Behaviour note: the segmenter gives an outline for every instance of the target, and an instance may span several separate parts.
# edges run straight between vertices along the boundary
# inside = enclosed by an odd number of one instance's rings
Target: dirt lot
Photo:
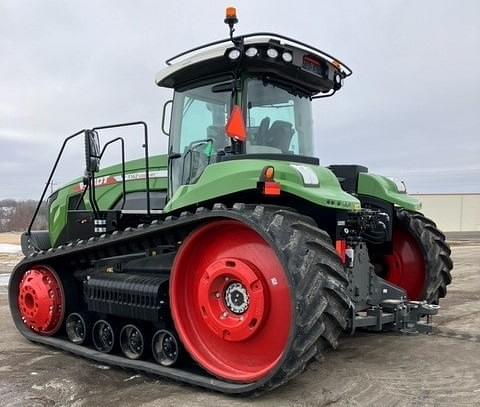
[[[10,272],[14,265],[18,262],[21,257],[21,253],[19,252],[16,253],[11,250],[13,248],[12,245],[20,245],[20,233],[13,233],[0,233],[0,273],[6,273]],[[4,248],[6,246],[9,248],[8,252],[2,251],[2,244]],[[0,283],[6,278],[0,276]]]
[[[338,351],[328,354],[323,363],[312,363],[305,373],[284,387],[257,399],[246,399],[226,396],[129,371],[103,366],[42,346],[31,344],[17,333],[9,316],[5,281],[0,280],[0,406],[49,406],[53,405],[102,406],[233,406],[253,405],[264,406],[387,406],[480,406],[480,243],[452,247],[455,264],[454,282],[450,288],[448,298],[443,301],[440,315],[435,319],[439,332],[430,336],[402,336],[391,334],[360,334],[343,340]]]
[[[20,243],[20,233],[12,232],[9,232],[5,233],[0,233],[0,244],[14,244],[19,245]]]

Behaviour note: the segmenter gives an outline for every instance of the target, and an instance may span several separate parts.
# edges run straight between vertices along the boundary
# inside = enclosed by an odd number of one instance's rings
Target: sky
[[[1,0],[0,8],[0,198],[34,199],[39,197],[63,139],[78,130],[104,124],[141,120],[149,123],[152,154],[166,152],[167,139],[160,131],[163,103],[171,97],[171,91],[157,87],[154,82],[155,74],[164,67],[165,59],[188,48],[228,36],[223,20],[225,6],[237,6],[239,21],[237,33],[268,31],[280,33],[309,43],[343,60],[355,71],[335,97],[314,101],[315,153],[323,164],[362,164],[372,172],[403,179],[410,193],[457,193],[480,192],[480,0],[379,0],[323,1],[286,0],[190,1],[104,0],[92,1],[45,1]],[[83,173],[83,147],[80,141],[68,147],[54,179],[54,188]],[[133,128],[129,133],[128,159],[140,154],[141,133]],[[119,161],[119,151],[112,148],[103,164]]]

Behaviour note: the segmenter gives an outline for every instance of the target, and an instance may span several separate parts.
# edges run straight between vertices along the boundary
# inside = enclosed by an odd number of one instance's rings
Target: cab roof
[[[156,82],[158,86],[180,90],[197,86],[201,83],[218,78],[226,79],[235,77],[240,73],[246,73],[273,81],[281,82],[285,85],[291,86],[310,96],[333,93],[342,87],[343,79],[353,74],[351,69],[339,60],[324,52],[299,41],[281,35],[270,33],[253,33],[245,35],[217,41],[191,49],[175,56],[166,61],[167,67],[158,73],[156,77]],[[233,52],[236,48],[240,52]]]

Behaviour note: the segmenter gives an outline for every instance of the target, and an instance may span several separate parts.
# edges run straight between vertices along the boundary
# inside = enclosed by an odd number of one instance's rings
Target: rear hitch
[[[379,305],[370,307],[369,309],[359,312],[355,312],[353,319],[351,333],[353,334],[357,328],[361,328],[376,332],[385,331],[396,331],[403,334],[414,335],[421,333],[431,333],[433,329],[432,320],[432,316],[438,313],[440,307],[437,305],[429,304],[424,301],[409,301],[401,299],[386,299]]]

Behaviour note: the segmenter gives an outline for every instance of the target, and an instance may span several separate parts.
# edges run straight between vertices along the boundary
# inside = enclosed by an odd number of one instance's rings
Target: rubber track
[[[434,222],[420,213],[408,211],[404,209],[396,209],[396,215],[397,221],[408,231],[413,235],[420,245],[424,255],[425,261],[425,268],[427,275],[426,287],[422,298],[429,303],[435,304],[439,304],[439,299],[445,297],[447,292],[447,287],[452,281],[451,271],[453,267],[453,263],[450,256],[451,252],[450,248],[446,242],[445,235],[439,230]]]
[[[17,328],[28,339],[63,349],[100,362],[141,370],[219,391],[230,393],[257,394],[278,387],[302,372],[309,361],[320,356],[320,352],[327,347],[336,347],[340,335],[348,324],[347,316],[352,305],[347,294],[347,277],[327,233],[319,229],[312,219],[291,211],[272,206],[235,204],[232,209],[220,204],[215,204],[212,209],[198,208],[195,213],[184,212],[178,217],[167,217],[164,221],[158,220],[132,228],[84,241],[78,241],[43,252],[34,253],[20,262],[13,271],[9,286],[10,308]],[[134,361],[115,355],[103,354],[82,346],[75,345],[64,339],[37,335],[25,327],[19,317],[16,305],[16,291],[23,271],[36,264],[49,264],[60,272],[64,269],[74,270],[89,267],[92,261],[105,257],[152,248],[157,245],[181,241],[195,227],[208,221],[224,218],[233,219],[244,223],[256,231],[274,248],[286,272],[294,302],[292,309],[293,320],[292,333],[282,361],[269,377],[255,383],[243,384],[231,383],[216,379],[206,373],[202,375],[174,368],[166,368],[147,361]]]

